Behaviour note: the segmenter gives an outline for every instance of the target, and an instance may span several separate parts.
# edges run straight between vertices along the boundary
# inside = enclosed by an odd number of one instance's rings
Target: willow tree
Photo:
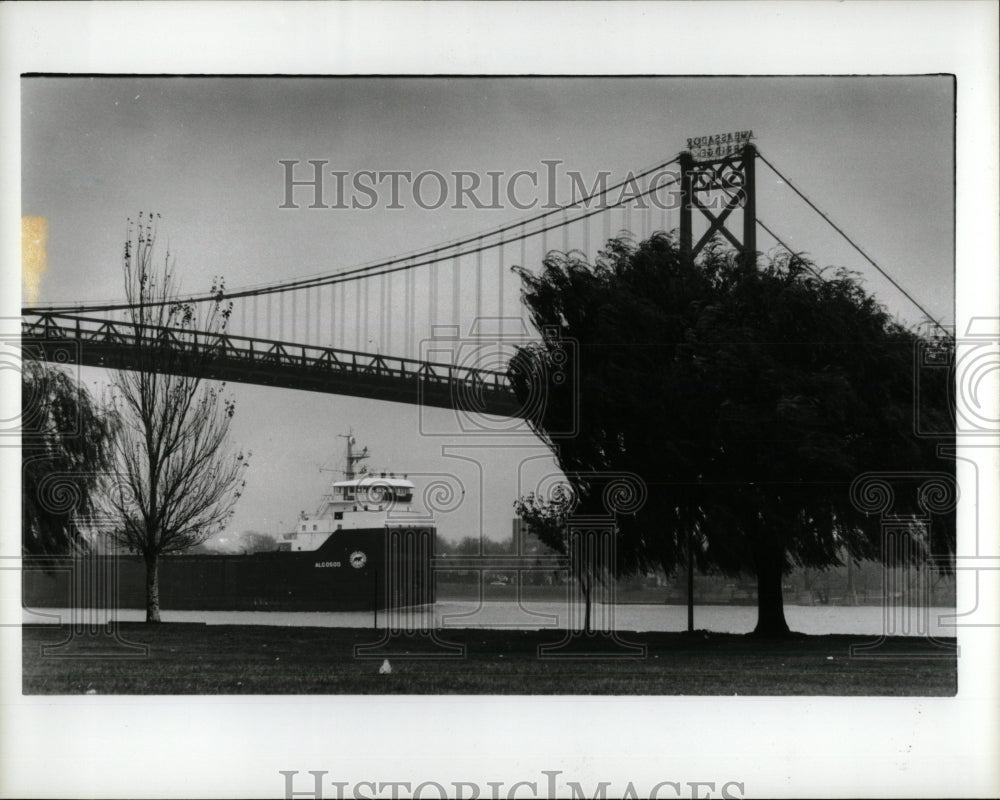
[[[938,456],[941,441],[916,434],[917,353],[921,347],[950,348],[949,341],[934,342],[895,321],[846,271],[820,275],[802,258],[783,254],[750,271],[734,253],[710,245],[696,263],[682,253],[673,237],[661,234],[639,244],[614,239],[594,265],[573,254],[549,254],[537,276],[521,269],[522,297],[543,337],[540,344],[522,349],[509,368],[513,386],[523,401],[543,393],[530,420],[582,497],[595,496],[588,476],[626,469],[642,477],[650,497],[639,513],[618,520],[620,569],[659,562],[666,568],[690,557],[729,574],[750,573],[758,579],[758,634],[787,635],[782,599],[782,578],[794,565],[823,569],[850,559],[883,558],[881,517],[867,512],[850,490],[855,479],[866,474],[953,476],[954,464]],[[929,526],[926,498],[900,493],[892,512],[896,519],[911,519],[919,545],[907,551],[911,559],[948,555],[954,548],[954,509],[942,508]],[[947,431],[953,422],[946,374],[921,387],[920,407],[936,431]],[[566,342],[576,343],[578,380],[550,380],[539,388]],[[947,568],[947,559],[935,559],[935,566]]]
[[[123,255],[123,271],[128,306],[124,328],[132,339],[130,349],[112,378],[112,402],[117,421],[113,447],[117,473],[108,485],[104,496],[114,520],[113,538],[117,544],[142,556],[146,566],[146,622],[160,622],[159,562],[162,555],[181,552],[202,542],[225,527],[244,485],[243,475],[248,459],[229,444],[229,430],[236,404],[224,394],[224,385],[202,380],[206,360],[211,358],[214,337],[224,333],[232,305],[224,302],[221,281],[212,286],[212,301],[200,306],[179,301],[170,252],[159,262],[155,261],[156,223],[153,215],[140,214],[137,222],[130,221]]]
[[[90,548],[86,519],[95,511],[95,499],[102,477],[109,468],[111,432],[108,419],[84,386],[57,367],[30,360],[25,362],[22,374],[22,549],[26,555],[65,555]]]

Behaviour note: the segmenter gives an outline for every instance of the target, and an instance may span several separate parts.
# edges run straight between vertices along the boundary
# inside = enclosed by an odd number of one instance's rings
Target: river
[[[534,629],[582,627],[582,605],[547,601],[518,603],[513,601],[438,601],[433,607],[378,613],[378,626],[410,627]],[[830,634],[895,635],[954,637],[957,630],[953,622],[954,608],[901,606],[889,609],[878,606],[808,606],[788,605],[784,611],[791,630],[814,635]],[[164,622],[192,622],[213,625],[265,625],[323,627],[373,627],[376,623],[374,612],[296,612],[184,611],[163,610],[161,616]],[[684,605],[648,604],[594,605],[593,624],[596,629],[627,631],[682,631],[687,629],[687,609]],[[755,627],[757,611],[754,606],[726,605],[701,605],[695,607],[694,622],[696,628],[719,633],[748,633]],[[104,612],[92,610],[47,609],[37,610],[23,609],[22,620],[25,624],[56,624],[60,623],[101,624],[107,619]],[[122,609],[114,612],[114,619],[124,622],[142,622],[145,613],[140,609]]]

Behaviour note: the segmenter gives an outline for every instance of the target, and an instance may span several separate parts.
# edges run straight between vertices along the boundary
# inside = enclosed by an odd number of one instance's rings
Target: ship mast
[[[364,447],[358,454],[353,453],[353,446],[356,442],[352,428],[348,434],[339,434],[338,438],[344,438],[347,440],[346,451],[346,469],[344,470],[345,480],[353,480],[355,477],[355,464],[360,461],[369,457],[368,448]]]

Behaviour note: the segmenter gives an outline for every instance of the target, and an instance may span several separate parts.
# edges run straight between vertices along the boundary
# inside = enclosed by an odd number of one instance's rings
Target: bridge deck
[[[22,317],[22,341],[24,358],[118,369],[145,369],[206,378],[361,397],[507,417],[518,416],[519,403],[504,373],[488,370],[219,333],[208,333],[176,328],[139,328],[131,323],[48,312],[30,312]]]

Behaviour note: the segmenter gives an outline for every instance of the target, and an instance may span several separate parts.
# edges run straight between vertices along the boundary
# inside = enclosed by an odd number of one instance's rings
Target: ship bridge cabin
[[[408,480],[383,473],[377,476],[370,475],[357,479],[338,481],[333,484],[333,492],[332,505],[349,507],[354,511],[363,510],[387,510],[391,509],[408,510],[413,498],[414,484]]]

